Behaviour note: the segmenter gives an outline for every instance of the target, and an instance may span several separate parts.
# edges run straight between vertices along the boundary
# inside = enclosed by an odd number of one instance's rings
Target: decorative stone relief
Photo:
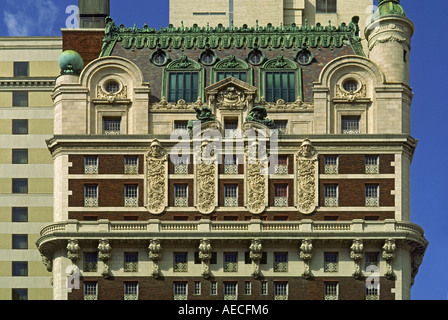
[[[364,248],[362,239],[355,239],[351,247],[350,257],[354,260],[355,268],[353,275],[355,279],[358,279],[362,278],[362,275],[360,263],[363,256],[363,254]]]
[[[300,255],[299,253],[300,258],[304,261],[304,271],[302,275],[304,279],[308,279],[307,280],[312,278],[312,274],[310,268],[310,261],[312,257],[312,253],[313,249],[312,241],[309,239],[303,239],[300,248]]]
[[[261,275],[260,270],[260,261],[262,258],[262,248],[263,250],[262,244],[260,239],[253,239],[249,248],[250,250],[249,256],[252,261],[253,270],[252,273],[252,277],[255,279],[259,279]]]
[[[71,260],[74,265],[79,258],[79,254],[81,249],[79,245],[78,244],[78,240],[74,239],[70,239],[68,242],[67,247],[67,257]]]
[[[219,91],[216,97],[217,102],[216,105],[219,109],[242,110],[247,104],[246,100],[249,99],[249,101],[254,98],[250,95],[246,97],[243,91],[235,87],[229,86],[221,91]]]
[[[369,51],[370,51],[376,46],[384,43],[391,42],[406,43],[407,41],[408,40],[404,37],[389,35],[391,36],[382,37],[377,39],[372,43],[369,46]]]
[[[314,212],[318,204],[318,165],[317,154],[313,146],[309,140],[305,138],[296,156],[297,162],[297,207],[300,212],[304,214],[310,214]]]
[[[286,102],[282,99],[278,99],[275,103],[268,102],[266,101],[264,96],[263,95],[260,99],[259,104],[263,106],[269,111],[286,111],[290,112],[293,111],[306,110],[310,110],[310,111],[314,110],[314,105],[312,104],[303,102],[300,96],[298,96],[296,100],[293,102]]]
[[[342,89],[340,85],[336,85],[336,98],[343,99],[345,99],[349,102],[354,102],[359,99],[362,99],[367,97],[367,92],[366,85],[362,84],[361,88],[358,90],[354,92],[349,92],[345,90]]]
[[[111,251],[112,249],[109,243],[109,240],[105,239],[101,239],[98,246],[98,251],[99,249],[98,255],[98,259],[102,261],[103,261],[104,269],[103,267],[102,275],[105,279],[110,277],[110,272],[109,261],[111,257]]]
[[[201,146],[196,155],[195,177],[196,183],[196,206],[199,212],[203,214],[210,214],[215,210],[217,203],[217,165],[217,161],[214,149],[212,148],[212,144],[207,140],[202,142]]]
[[[149,249],[149,257],[153,262],[153,267],[152,276],[156,279],[160,278],[161,276],[159,266],[159,262],[162,256],[162,247],[159,239],[152,239],[150,242],[148,249]]]
[[[261,214],[265,209],[267,205],[267,187],[268,181],[267,168],[268,164],[266,152],[266,147],[260,147],[257,142],[253,142],[247,149],[246,162],[246,181],[247,203],[247,208],[250,213],[255,214]]]
[[[164,96],[163,96],[161,100],[158,102],[151,105],[150,108],[154,110],[160,109],[163,110],[187,110],[185,109],[193,110],[196,108],[202,108],[203,105],[204,107],[204,102],[203,102],[201,97],[198,97],[197,101],[193,103],[187,103],[184,99],[180,99],[176,102],[168,102]]]
[[[41,258],[42,262],[46,268],[46,269],[48,272],[52,272],[53,264],[53,260],[51,255],[49,254],[47,254],[41,253]]]
[[[210,242],[211,241],[207,239],[203,239],[200,241],[199,250],[199,258],[201,261],[203,269],[202,275],[205,279],[209,279],[210,277],[210,262],[212,255],[211,251],[212,249]]]
[[[122,86],[119,91],[114,93],[105,91],[102,86],[98,86],[97,89],[97,99],[106,100],[110,103],[112,103],[116,100],[123,100],[128,98],[127,91],[127,86]]]
[[[391,238],[390,238],[385,241],[385,243],[383,247],[382,257],[386,260],[386,270],[385,277],[389,280],[393,280],[395,279],[395,275],[394,273],[392,264],[395,257],[395,253],[396,247],[395,240]]]
[[[168,204],[167,190],[168,188],[167,183],[168,179],[167,174],[168,169],[167,154],[157,139],[154,139],[147,154],[147,181],[148,209],[151,214],[159,214],[163,212]]]

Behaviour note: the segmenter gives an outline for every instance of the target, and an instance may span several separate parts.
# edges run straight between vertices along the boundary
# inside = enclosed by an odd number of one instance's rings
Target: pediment
[[[236,78],[232,77],[228,77],[209,86],[205,88],[205,92],[207,99],[213,103],[217,108],[222,109],[242,109],[254,100],[257,95],[258,88]]]

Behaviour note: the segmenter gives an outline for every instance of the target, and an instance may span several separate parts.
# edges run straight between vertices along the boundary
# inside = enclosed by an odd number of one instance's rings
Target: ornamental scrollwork
[[[355,239],[352,244],[350,253],[350,257],[353,261],[354,259],[355,266],[355,270],[353,274],[354,278],[358,279],[362,278],[362,275],[360,263],[363,256],[364,247],[362,239]]]
[[[79,256],[81,249],[78,243],[78,240],[74,239],[70,239],[68,242],[67,247],[67,257],[71,260],[73,264],[79,259]]]
[[[151,239],[148,247],[149,251],[149,258],[153,261],[153,265],[152,276],[156,279],[160,278],[161,275],[160,272],[159,264],[158,264],[162,257],[162,247],[159,239]]]
[[[249,248],[250,251],[249,256],[252,262],[253,267],[252,276],[255,279],[259,279],[261,275],[260,270],[260,260],[261,262],[263,252],[262,251],[263,249],[262,244],[260,239],[253,239]]]
[[[167,156],[165,151],[157,139],[155,139],[151,144],[150,149],[147,154],[147,180],[148,188],[147,186],[148,198],[148,209],[150,213],[157,214],[162,213],[167,205]]]
[[[382,256],[386,261],[386,270],[385,277],[389,280],[393,280],[395,279],[395,275],[394,273],[392,264],[395,257],[395,253],[396,247],[395,240],[391,238],[390,238],[385,241],[385,243],[383,247]]]
[[[215,153],[211,143],[207,140],[203,141],[198,151],[196,165],[196,205],[199,212],[203,214],[209,214],[213,212],[216,206],[217,178],[217,162]]]
[[[202,276],[206,279],[210,278],[210,262],[212,255],[212,251],[211,253],[212,248],[209,239],[202,239],[200,242],[199,249],[199,258],[201,261],[203,269]]]
[[[247,149],[246,161],[247,165],[246,178],[247,202],[247,207],[248,211],[254,214],[261,214],[266,208],[267,197],[266,193],[267,187],[267,167],[268,163],[265,148],[260,147],[257,142],[253,142]],[[262,149],[260,153],[260,148]]]
[[[303,239],[300,247],[300,251],[299,255],[300,257],[304,262],[304,271],[302,275],[304,279],[310,279],[312,278],[312,274],[310,268],[310,261],[312,257],[312,253],[313,249],[312,240],[308,239]]]
[[[313,146],[309,140],[305,138],[296,156],[297,160],[297,207],[300,212],[304,214],[310,214],[314,212],[317,206],[317,189],[318,165],[317,154]]]
[[[111,258],[111,253],[112,249],[109,243],[109,240],[105,239],[101,239],[99,242],[98,249],[98,259],[102,261],[103,261],[103,268],[102,275],[105,279],[110,277],[110,272],[109,261]]]

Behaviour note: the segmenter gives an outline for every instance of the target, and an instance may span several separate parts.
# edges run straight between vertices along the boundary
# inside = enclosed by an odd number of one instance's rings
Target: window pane
[[[27,107],[28,105],[28,92],[22,91],[16,91],[18,92],[13,92],[13,106],[20,107]]]
[[[275,102],[279,99],[282,99],[286,102],[292,102],[296,100],[295,89],[295,72],[265,72],[265,97],[267,101],[271,102]]]
[[[342,134],[359,134],[360,132],[360,117],[354,116],[348,116],[346,117],[342,117]]]
[[[28,300],[28,296],[27,294],[28,292],[26,288],[21,289],[15,288],[13,288],[12,291],[12,300]]]
[[[114,118],[103,118],[103,134],[120,134],[121,132],[121,118],[117,117],[112,117]]]
[[[326,13],[326,0],[316,0],[316,13]]]
[[[28,247],[28,235],[24,234],[26,235],[12,235],[12,249],[27,249]]]
[[[197,101],[198,95],[198,79],[199,75],[198,72],[179,72],[175,73],[170,73],[168,83],[168,102],[176,102],[180,99],[184,99],[188,103]]]
[[[12,192],[15,193],[28,193],[28,179],[13,179],[12,182]]]
[[[12,134],[28,134],[28,120],[26,119],[22,119],[24,120],[12,120]]]
[[[337,0],[327,0],[327,13],[337,13]]]
[[[29,62],[14,62],[14,75],[15,77],[24,76],[29,76]]]
[[[28,150],[26,149],[13,149],[12,152],[12,163],[15,164],[27,164],[28,162]]]
[[[12,264],[12,276],[28,276],[28,262],[24,261],[16,262],[18,261],[13,261]]]
[[[27,222],[28,220],[28,208],[24,207],[14,207],[16,208],[12,208],[12,222]]]

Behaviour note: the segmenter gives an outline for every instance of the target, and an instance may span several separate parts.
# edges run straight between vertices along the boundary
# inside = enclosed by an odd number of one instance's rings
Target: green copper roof
[[[157,49],[207,49],[256,48],[264,49],[281,48],[289,49],[306,47],[315,48],[320,47],[325,48],[342,47],[345,43],[349,43],[357,55],[365,56],[362,47],[358,25],[359,17],[354,17],[348,25],[344,23],[337,27],[329,25],[325,27],[318,23],[314,26],[295,26],[297,25],[275,27],[269,24],[265,27],[260,26],[250,27],[246,25],[239,27],[224,27],[220,24],[216,27],[200,27],[195,24],[191,27],[175,27],[171,24],[166,28],[158,30],[149,27],[145,24],[143,28],[127,28],[122,25],[118,28],[112,18],[107,16],[106,21],[105,36],[100,57],[110,56],[117,42],[121,42],[124,49],[140,49],[144,48]]]
[[[376,12],[373,14],[372,21],[375,20],[379,19],[381,17],[392,15],[398,15],[406,17],[405,11],[404,10],[400,3],[400,0],[379,0],[378,8]]]

